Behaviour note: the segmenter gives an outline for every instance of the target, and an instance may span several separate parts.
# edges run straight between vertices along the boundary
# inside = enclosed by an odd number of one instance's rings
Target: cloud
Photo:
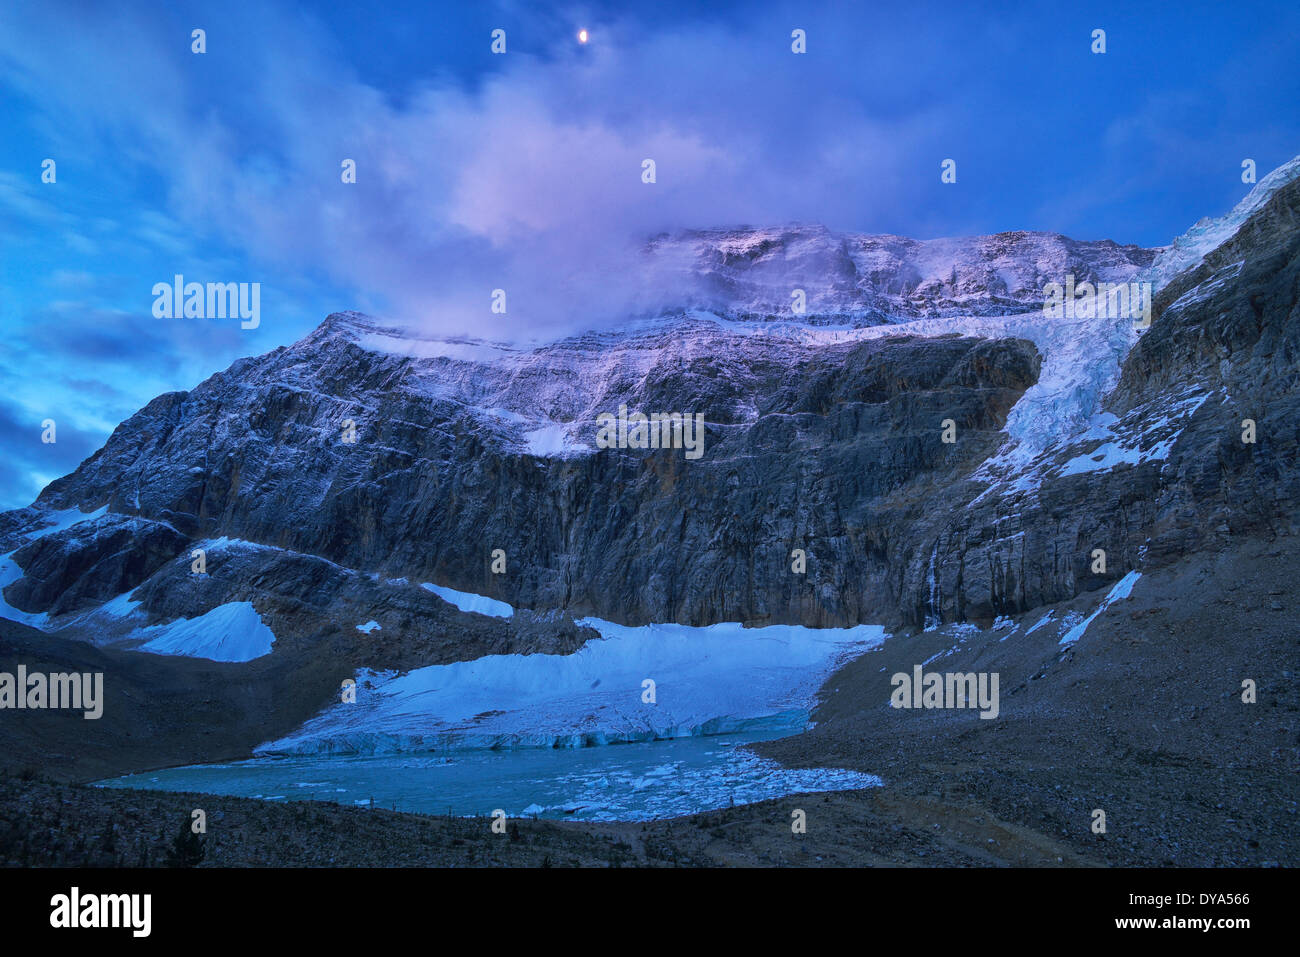
[[[16,506],[31,502],[48,482],[73,470],[103,444],[98,434],[81,430],[68,421],[55,417],[55,443],[45,443],[41,440],[43,419],[0,398],[0,439],[6,452],[0,459],[0,502],[9,502]]]
[[[163,178],[169,215],[186,229],[219,236],[277,274],[310,271],[370,296],[392,314],[441,331],[481,332],[490,319],[503,339],[622,319],[629,308],[650,308],[649,289],[665,277],[643,272],[640,251],[648,235],[686,227],[838,218],[848,193],[859,216],[871,211],[861,198],[870,193],[882,210],[907,199],[879,186],[898,182],[904,157],[937,118],[915,114],[878,123],[845,95],[826,93],[826,73],[843,69],[832,57],[805,66],[789,51],[787,21],[767,15],[653,31],[630,19],[604,22],[591,48],[579,50],[567,40],[539,54],[510,52],[475,87],[429,77],[399,101],[366,83],[334,55],[336,43],[320,25],[291,10],[272,6],[211,27],[209,49],[233,46],[222,77],[228,89],[215,94],[204,61],[175,40],[172,18],[88,16],[91,21],[56,36],[30,23],[10,23],[10,42],[0,49],[47,98],[58,98],[77,129],[113,145]],[[491,292],[504,287],[511,307],[506,317],[490,316]],[[154,222],[134,226],[159,247],[170,237]],[[339,182],[342,159],[357,161],[357,184]],[[94,69],[67,72],[56,65],[83,56]],[[644,159],[655,160],[657,183],[641,182]]]

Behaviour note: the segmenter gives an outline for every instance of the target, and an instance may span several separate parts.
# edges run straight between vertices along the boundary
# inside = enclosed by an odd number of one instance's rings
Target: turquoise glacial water
[[[791,794],[879,786],[880,780],[872,775],[838,769],[788,770],[739,746],[788,734],[769,730],[582,748],[461,751],[448,754],[405,753],[352,756],[263,757],[234,763],[190,766],[135,774],[97,783],[105,787],[201,792],[277,801],[322,800],[348,805],[384,807],[411,812],[487,816],[499,808],[511,816],[601,821],[657,819],[754,802]]]

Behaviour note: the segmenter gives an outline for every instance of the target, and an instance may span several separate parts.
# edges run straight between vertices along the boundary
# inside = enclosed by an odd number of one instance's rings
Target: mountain
[[[422,334],[355,313],[334,313],[302,341],[234,364],[189,391],[161,395],[119,426],[101,450],[44,490],[32,506],[0,515],[0,615],[93,643],[185,648],[193,636],[166,628],[194,618],[242,635],[258,621],[274,639],[227,655],[331,656],[339,668],[405,669],[511,651],[570,652],[595,635],[584,615],[632,626],[646,623],[922,627],[963,620],[983,624],[1116,585],[1213,544],[1294,525],[1298,501],[1297,312],[1300,157],[1262,181],[1234,211],[1158,251],[1031,232],[931,241],[835,234],[818,227],[697,231],[652,239],[646,254],[691,275],[689,301],[653,317],[532,346]],[[704,455],[692,460],[679,449],[597,448],[597,416],[626,409],[704,415]],[[1124,317],[1044,315],[1044,287],[1072,275],[1075,282],[1151,283],[1150,328]],[[509,618],[462,609],[423,584],[506,602]],[[791,312],[791,290],[804,289],[807,312]],[[806,573],[791,571],[794,550],[806,553]],[[1243,443],[1243,419],[1255,420],[1255,442]],[[494,549],[505,553],[505,573],[492,572]]]

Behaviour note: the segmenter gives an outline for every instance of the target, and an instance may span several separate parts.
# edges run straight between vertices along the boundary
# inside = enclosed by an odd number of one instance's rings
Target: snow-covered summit
[[[917,240],[899,236],[835,233],[821,226],[695,230],[654,240],[649,253],[681,264],[697,281],[690,287],[691,304],[732,316],[757,315],[808,321],[815,324],[840,323],[862,326],[904,319],[1012,314],[1042,304],[1044,286],[1073,273],[1080,281],[1123,282],[1152,261],[1154,251],[1108,241],[1077,241],[1056,233],[1017,231],[981,236]],[[803,313],[795,309],[795,290],[803,290]]]
[[[1157,289],[1228,239],[1281,187],[1300,175],[1300,156],[1269,174],[1226,216],[1202,222],[1161,252],[1106,241],[1081,242],[1053,233],[1018,231],[985,236],[916,240],[890,235],[842,234],[814,225],[708,229],[655,237],[646,250],[694,277],[680,308],[552,341],[526,344],[435,334],[397,327],[358,313],[336,313],[310,339],[344,337],[366,351],[411,359],[406,381],[419,380],[428,391],[464,404],[519,449],[547,459],[580,456],[594,451],[582,429],[600,413],[652,387],[670,353],[684,370],[702,363],[727,367],[724,356],[783,355],[786,359],[864,340],[903,335],[924,338],[953,335],[1032,340],[1044,359],[1038,382],[1011,412],[1007,424],[1008,446],[988,464],[994,474],[1014,474],[1057,442],[1087,429],[1139,333],[1127,316],[1048,317],[1043,314],[1044,287],[1072,275],[1077,283],[1150,281]],[[734,421],[754,419],[758,408],[751,400],[730,410]],[[806,311],[796,313],[791,295],[801,289]]]

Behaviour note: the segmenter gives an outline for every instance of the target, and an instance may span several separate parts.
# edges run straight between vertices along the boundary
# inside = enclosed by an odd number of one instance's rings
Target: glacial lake
[[[598,821],[633,821],[663,818],[739,805],[799,793],[866,788],[882,784],[874,775],[838,769],[788,769],[745,750],[743,744],[785,736],[791,732],[767,730],[569,749],[546,748],[362,755],[261,757],[234,763],[199,765],[140,773],[98,782],[98,786],[210,793],[275,801],[320,800],[361,807],[375,806],[409,812],[464,816],[487,815],[500,808],[509,816]]]

